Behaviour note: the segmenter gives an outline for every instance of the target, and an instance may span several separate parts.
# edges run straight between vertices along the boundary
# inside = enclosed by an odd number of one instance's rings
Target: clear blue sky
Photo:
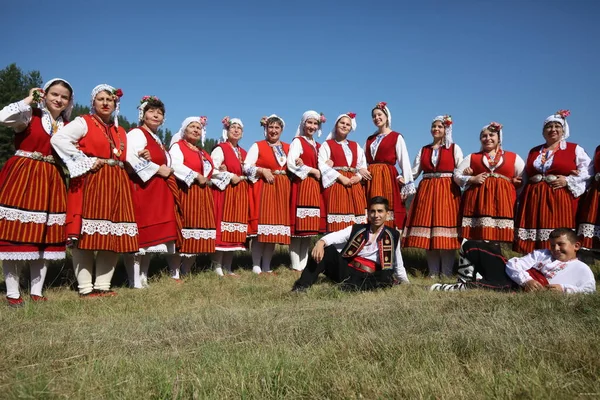
[[[45,1],[25,6],[13,0],[2,6],[0,69],[14,62],[25,71],[39,70],[45,80],[59,76],[73,83],[77,101],[88,105],[91,89],[100,82],[123,88],[122,113],[132,122],[137,118],[136,106],[142,95],[157,95],[167,104],[166,127],[176,132],[185,116],[204,115],[209,117],[208,137],[220,137],[222,116],[240,117],[245,123],[244,148],[262,137],[259,118],[275,112],[287,121],[283,139],[290,142],[303,112],[311,108],[326,114],[328,121],[323,128],[328,132],[338,114],[349,111],[357,112],[358,130],[351,136],[361,144],[374,129],[369,112],[378,101],[386,101],[393,115],[393,129],[405,134],[411,160],[422,145],[430,142],[429,125],[434,116],[447,113],[453,115],[455,140],[467,154],[479,149],[478,134],[481,127],[493,119],[504,124],[504,147],[525,156],[530,148],[542,142],[542,121],[557,109],[570,109],[571,140],[583,146],[590,155],[600,142],[596,114],[600,109],[600,34],[597,29],[600,6],[593,0],[556,1],[552,0],[406,1],[237,1],[185,2],[174,0],[156,3],[105,0],[88,2]]]

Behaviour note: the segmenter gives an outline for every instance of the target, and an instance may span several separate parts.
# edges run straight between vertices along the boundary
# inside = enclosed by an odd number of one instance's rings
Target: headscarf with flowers
[[[283,119],[275,114],[270,114],[272,115],[262,117],[260,121],[260,125],[263,127],[264,131],[264,136],[266,139],[267,135],[268,125],[268,120],[271,119],[276,119],[280,121],[282,125],[282,132],[285,127],[285,123]]]
[[[122,89],[117,89],[107,84],[100,84],[95,87],[92,91],[91,95],[90,114],[95,114],[96,112],[94,105],[94,101],[96,96],[102,91],[106,91],[112,94],[115,101],[114,121],[114,125],[118,128],[118,117],[120,109],[120,99],[123,95]]]
[[[355,120],[356,114],[352,112],[348,112],[348,113],[341,114],[337,117],[333,126],[332,129],[328,135],[325,140],[330,140],[335,138],[335,136],[337,124],[341,118],[346,117],[350,118],[351,120],[351,131],[355,131],[357,126],[356,119]]]
[[[149,96],[147,95],[142,97],[140,101],[140,105],[138,107],[138,121],[143,122],[143,120],[145,109],[149,102],[159,102],[160,100],[158,97],[154,96]],[[164,123],[165,119],[164,121],[163,119],[163,125]]]
[[[439,115],[434,118],[432,122],[439,121],[443,124],[445,128],[444,145],[447,149],[449,149],[453,142],[452,130],[452,126],[453,122],[451,116],[449,115]]]
[[[503,135],[503,125],[497,122],[493,121],[486,125],[481,129],[481,133],[485,130],[489,130],[492,132],[497,132],[498,134],[498,148],[502,147]],[[483,149],[483,145],[481,149],[482,151]],[[489,129],[492,128],[491,130]]]
[[[550,122],[556,122],[560,123],[563,127],[563,133],[560,145],[562,150],[566,142],[566,139],[570,136],[568,123],[566,119],[570,114],[570,110],[558,110],[555,114],[551,115],[545,119],[544,123],[544,127]]]
[[[195,116],[193,117],[187,117],[183,122],[179,130],[172,138],[170,143],[170,147],[177,142],[183,138],[186,129],[191,123],[196,122],[201,125],[201,142],[203,147],[205,143],[206,131],[207,117],[203,116]]]
[[[373,112],[375,109],[379,109],[383,111],[386,115],[388,119],[387,123],[389,128],[391,129],[392,123],[392,118],[391,113],[388,107],[386,102],[380,102],[376,104],[377,105],[373,108]]]
[[[74,104],[74,92],[70,83],[63,79],[59,78],[54,78],[45,83],[43,87],[43,91],[45,95],[50,86],[57,81],[61,81],[67,84],[71,89],[71,98],[66,108],[61,113],[55,122],[47,109],[46,102],[46,98],[41,98],[40,93],[34,92],[34,101],[38,102],[38,107],[42,112],[42,125],[47,133],[51,134],[51,135],[55,133],[64,126],[64,121],[69,120]]]
[[[241,119],[237,118],[231,118],[227,116],[222,119],[223,128],[222,133],[222,138],[219,142],[223,143],[227,142],[228,138],[228,131],[231,125],[236,124],[238,124],[242,129],[242,135],[243,133],[243,127],[244,127],[242,122]]]
[[[315,119],[318,123],[318,127],[317,134],[319,138],[322,133],[321,128],[322,124],[326,122],[325,114],[310,110],[303,113],[301,120],[296,132],[295,137],[298,137],[304,135],[304,130],[305,124],[308,119]]]

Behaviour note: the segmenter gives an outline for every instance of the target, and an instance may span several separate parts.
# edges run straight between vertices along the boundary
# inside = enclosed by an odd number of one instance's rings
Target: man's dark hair
[[[580,240],[574,230],[567,228],[557,228],[552,231],[549,236],[550,239],[557,239],[563,235],[573,244],[577,243]]]
[[[387,198],[380,196],[375,196],[369,200],[368,208],[370,209],[371,206],[375,204],[380,204],[384,205],[386,211],[389,211],[389,202]]]

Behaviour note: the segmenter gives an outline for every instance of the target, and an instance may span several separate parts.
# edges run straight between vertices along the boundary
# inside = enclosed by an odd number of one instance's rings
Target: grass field
[[[275,276],[256,276],[242,269],[239,278],[219,278],[209,271],[194,273],[179,285],[159,270],[160,260],[153,265],[154,275],[148,290],[132,290],[125,287],[122,268],[115,276],[117,298],[80,299],[69,286],[74,279],[68,266],[55,265],[47,280],[53,286],[45,292],[51,301],[43,304],[28,303],[21,309],[0,308],[0,355],[0,398],[52,399],[56,398],[119,399],[172,398],[183,399],[226,398],[266,399],[283,398],[527,398],[600,398],[600,299],[598,295],[506,294],[473,290],[461,293],[430,293],[423,289],[433,282],[421,277],[422,253],[408,251],[406,257],[412,284],[372,293],[345,293],[324,279],[305,294],[289,293],[297,274],[281,266]],[[287,263],[286,257],[279,253],[275,262]],[[593,267],[597,277],[600,266],[596,261]]]

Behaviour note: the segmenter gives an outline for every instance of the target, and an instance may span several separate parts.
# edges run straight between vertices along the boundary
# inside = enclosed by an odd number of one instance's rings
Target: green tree
[[[217,146],[218,142],[218,140],[213,138],[207,138],[205,141],[205,142],[204,146],[201,146],[201,142],[198,143],[198,146],[201,147],[209,153],[211,153],[213,149]]]
[[[14,62],[0,71],[0,109],[13,102],[19,101],[26,97],[30,89],[34,87],[41,87],[43,82],[39,71],[31,71],[25,74]],[[14,132],[11,128],[0,126],[0,165],[4,165],[7,159],[14,154]]]

